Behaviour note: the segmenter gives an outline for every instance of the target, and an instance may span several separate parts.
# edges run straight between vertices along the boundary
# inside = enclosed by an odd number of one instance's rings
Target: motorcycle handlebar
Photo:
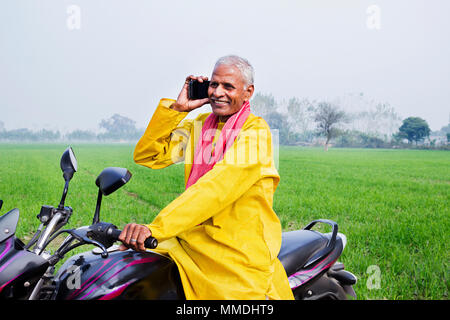
[[[149,237],[145,240],[144,245],[145,247],[151,249],[153,249],[157,247],[158,243],[157,239],[153,237]],[[122,231],[120,230],[115,228],[111,228],[108,233],[110,237],[114,239],[115,240],[119,240],[119,237]]]

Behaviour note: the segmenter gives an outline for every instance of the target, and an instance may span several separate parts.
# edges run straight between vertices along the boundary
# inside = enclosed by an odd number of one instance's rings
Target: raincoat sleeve
[[[171,238],[200,224],[233,203],[239,198],[256,182],[264,176],[273,176],[279,178],[273,163],[270,131],[268,125],[262,118],[253,121],[249,127],[242,129],[236,140],[225,154],[224,158],[194,184],[186,190],[159,213],[151,224],[147,225],[152,232],[152,236],[161,241]]]
[[[133,157],[136,163],[153,169],[157,169],[166,167],[170,165],[184,160],[184,153],[192,124],[192,120],[188,119],[179,124],[186,116],[188,112],[179,112],[169,108],[176,100],[163,98],[160,101],[148,125],[144,134],[138,142],[135,148]]]

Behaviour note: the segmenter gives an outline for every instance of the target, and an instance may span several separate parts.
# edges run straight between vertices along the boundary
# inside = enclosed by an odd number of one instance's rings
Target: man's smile
[[[211,102],[213,103],[215,107],[223,107],[228,105],[230,103],[226,100],[221,99],[217,99],[211,98]]]

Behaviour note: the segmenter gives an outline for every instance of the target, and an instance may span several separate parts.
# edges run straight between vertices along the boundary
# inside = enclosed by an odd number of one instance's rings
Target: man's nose
[[[213,96],[214,97],[218,98],[224,96],[225,92],[222,87],[223,86],[219,85],[215,88],[214,87]]]

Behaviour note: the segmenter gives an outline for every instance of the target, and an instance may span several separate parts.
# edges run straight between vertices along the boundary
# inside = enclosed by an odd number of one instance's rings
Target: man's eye
[[[213,88],[217,87],[217,83],[210,83],[210,85],[209,86]]]

